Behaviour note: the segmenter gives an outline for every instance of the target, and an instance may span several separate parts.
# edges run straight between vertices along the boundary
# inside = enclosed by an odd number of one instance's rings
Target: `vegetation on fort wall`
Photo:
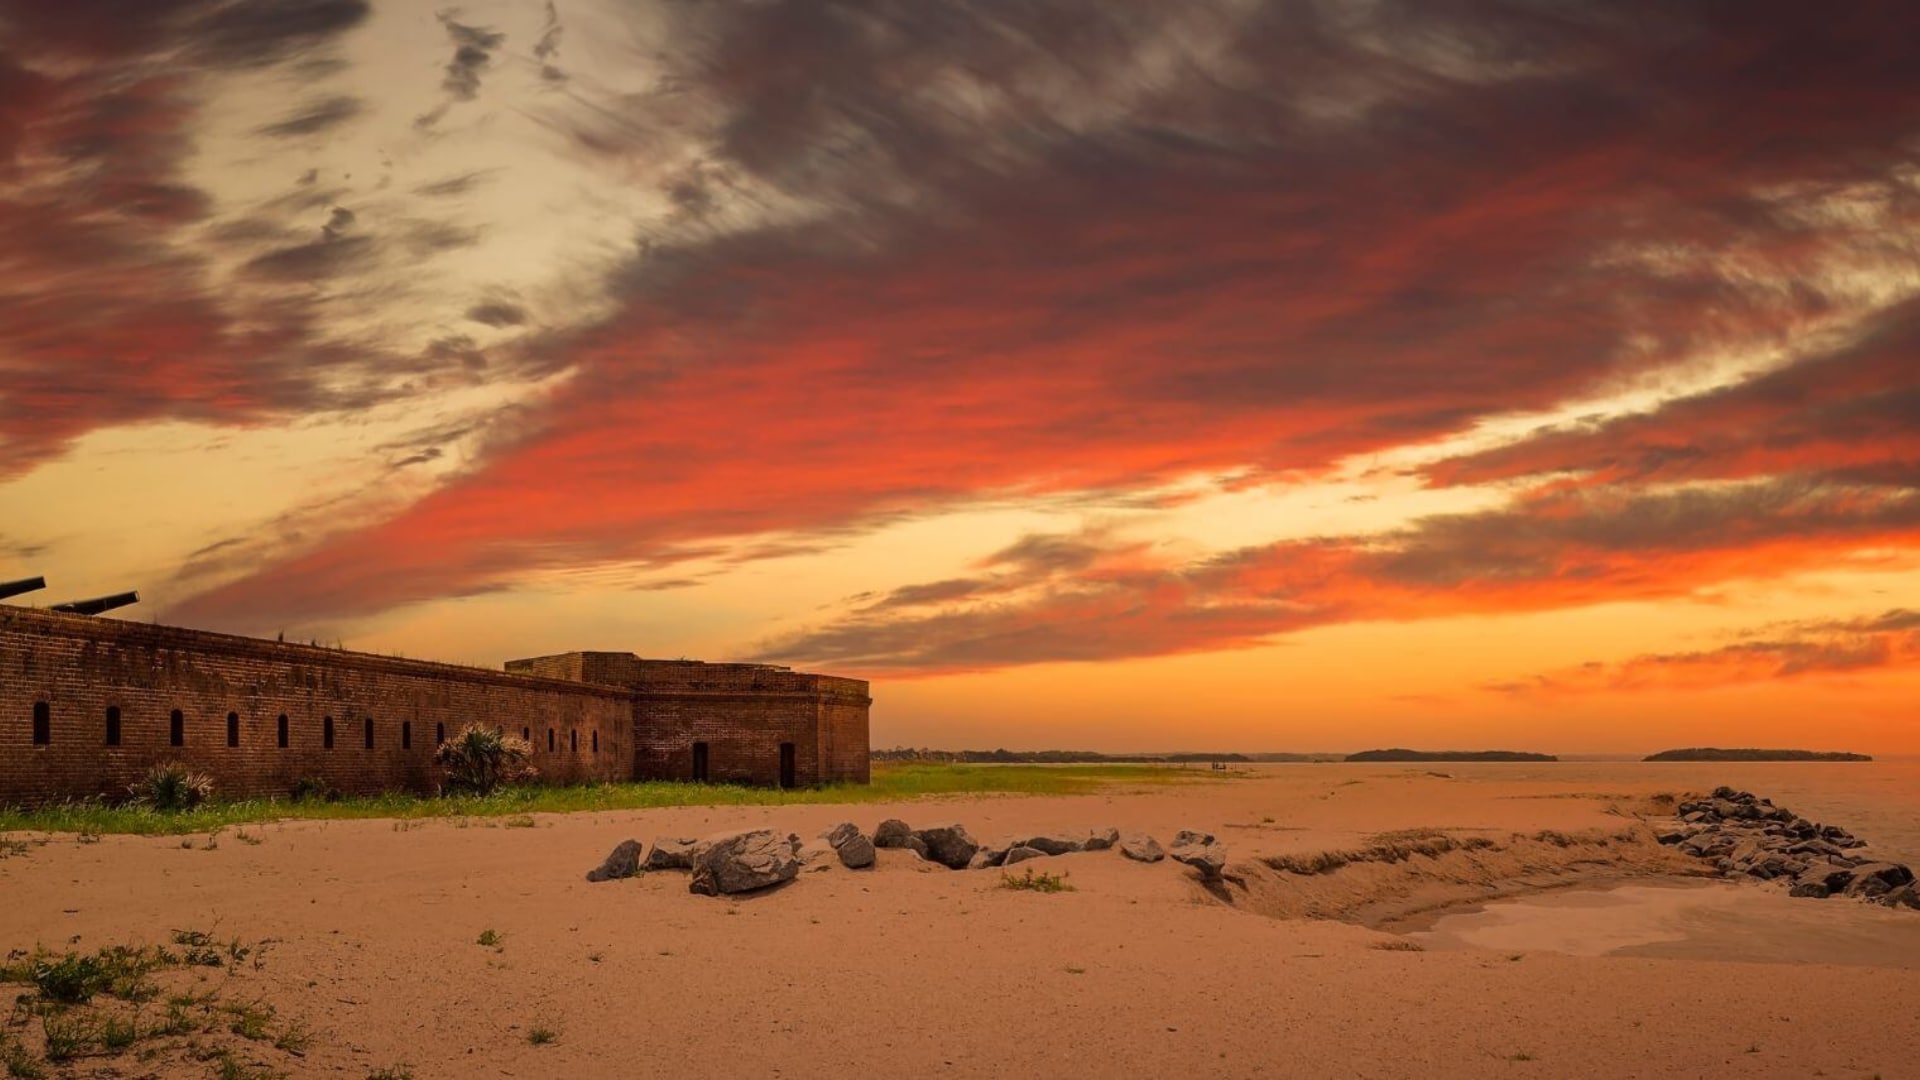
[[[1112,785],[1145,785],[1216,781],[1229,774],[1209,770],[1145,765],[977,765],[923,764],[875,764],[870,785],[851,784],[789,790],[655,781],[565,786],[527,786],[503,788],[486,795],[452,795],[438,798],[399,793],[370,797],[343,797],[336,800],[285,800],[209,801],[189,810],[163,811],[137,804],[110,806],[95,801],[59,804],[28,811],[0,809],[0,832],[77,832],[85,834],[123,833],[153,835],[198,833],[255,822],[308,819],[508,817],[527,814],[711,805],[770,805],[866,803],[955,794],[1069,795],[1090,793]]]

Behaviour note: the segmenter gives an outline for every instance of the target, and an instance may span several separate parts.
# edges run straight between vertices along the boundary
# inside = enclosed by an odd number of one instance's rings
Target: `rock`
[[[1119,850],[1125,858],[1146,863],[1156,863],[1165,858],[1165,853],[1155,839],[1148,835],[1135,833],[1126,835],[1119,843]]]
[[[929,859],[928,847],[923,839],[916,835],[909,835],[906,840],[901,846],[902,849],[909,851],[922,860]]]
[[[800,861],[788,839],[766,829],[757,829],[715,837],[702,844],[694,861],[689,891],[700,895],[729,895],[753,891],[793,880],[800,870]]]
[[[1831,895],[1830,890],[1823,882],[1802,878],[1795,881],[1789,888],[1789,896],[1797,898],[1807,898],[1824,899]]]
[[[645,861],[645,869],[649,871],[664,870],[691,870],[699,841],[689,838],[656,837],[652,848]]]
[[[1002,866],[1011,866],[1030,859],[1046,857],[1048,853],[1042,850],[1026,845],[1017,845],[1007,850]]]
[[[925,857],[953,869],[965,869],[979,847],[961,824],[946,824],[916,830],[914,835],[925,844]]]
[[[1904,907],[1920,911],[1920,884],[1911,883],[1894,889],[1881,898],[1879,902],[1890,907]]]
[[[812,869],[830,868],[837,851],[822,839],[803,843],[793,850],[803,866]]]
[[[1218,843],[1209,842],[1202,844],[1177,845],[1169,850],[1168,855],[1175,860],[1198,869],[1203,878],[1210,881],[1217,880],[1222,876],[1226,863],[1226,848]]]
[[[1020,845],[1037,850],[1046,855],[1052,856],[1085,850],[1085,839],[1061,835],[1044,835],[1031,837],[1019,842]]]
[[[876,861],[876,851],[872,842],[865,836],[856,831],[852,837],[845,839],[834,848],[842,864],[850,869],[863,869],[872,867]]]
[[[850,822],[843,822],[836,825],[821,835],[832,848],[838,849],[842,844],[855,837],[863,835],[856,825]]]
[[[1200,844],[1211,844],[1215,842],[1215,838],[1213,834],[1189,830],[1180,830],[1175,836],[1172,842],[1172,847]]]
[[[1084,849],[1088,851],[1108,850],[1118,843],[1120,835],[1118,829],[1111,827],[1091,830],[1087,839],[1084,844]]]
[[[615,846],[601,865],[587,872],[586,878],[590,883],[634,877],[640,870],[642,846],[638,840],[628,839]]]
[[[1915,877],[1909,868],[1901,864],[1882,862],[1864,863],[1854,868],[1852,880],[1846,885],[1845,894],[1849,896],[1877,899],[1888,895],[1896,889],[1912,884]]]
[[[1690,838],[1694,833],[1688,830],[1683,826],[1672,826],[1656,830],[1655,836],[1658,843],[1669,846],[1677,845]]]
[[[1010,849],[1010,845],[999,844],[995,845],[982,845],[968,863],[968,869],[982,869],[999,867],[1004,865]]]
[[[910,846],[906,842],[913,834],[909,826],[903,821],[896,819],[886,819],[879,824],[874,833],[872,840],[875,848],[898,848]]]

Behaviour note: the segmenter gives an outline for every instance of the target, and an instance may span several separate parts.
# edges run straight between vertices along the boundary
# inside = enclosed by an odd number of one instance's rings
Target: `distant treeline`
[[[1647,756],[1644,761],[1689,761],[1712,762],[1747,761],[1873,761],[1871,755],[1843,752],[1818,752],[1798,749],[1718,748],[1673,748]]]
[[[1550,762],[1559,760],[1555,756],[1539,753],[1495,750],[1479,751],[1419,751],[1402,748],[1391,748],[1364,751],[1347,755],[1344,760],[1350,762]]]
[[[1212,763],[1332,762],[1342,760],[1338,754],[1267,753],[1218,753],[1190,752],[1118,754],[1073,750],[1012,751],[1007,749],[959,751],[901,747],[871,751],[871,760],[878,762],[1002,763],[1027,764],[1113,764]]]

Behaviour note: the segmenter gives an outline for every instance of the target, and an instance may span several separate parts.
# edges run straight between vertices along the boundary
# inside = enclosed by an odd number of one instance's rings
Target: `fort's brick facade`
[[[16,607],[0,607],[0,805],[34,805],[67,798],[118,797],[154,762],[178,760],[213,776],[221,796],[280,797],[309,776],[349,793],[437,789],[436,742],[474,721],[529,735],[541,780],[560,783],[637,778],[694,779],[696,757],[704,757],[709,781],[805,784],[868,780],[867,683],[759,665],[650,661],[625,653],[574,653],[509,663],[503,672]]]

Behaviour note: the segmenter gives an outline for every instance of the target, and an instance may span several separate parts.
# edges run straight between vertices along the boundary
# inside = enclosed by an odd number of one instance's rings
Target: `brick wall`
[[[631,688],[635,695],[633,775],[642,779],[694,779],[696,747],[705,745],[707,781],[774,785],[781,780],[781,744],[793,744],[794,783],[803,786],[834,782],[869,782],[869,685],[864,681],[797,672],[780,666],[641,659],[630,653],[587,652],[509,661],[508,671],[591,681]]]
[[[177,759],[214,776],[218,793],[228,797],[285,795],[298,777],[320,777],[344,792],[433,791],[439,779],[431,760],[440,728],[450,737],[469,721],[532,729],[535,764],[545,779],[558,782],[628,778],[634,761],[632,696],[618,689],[442,664],[397,659],[109,619],[60,615],[26,608],[0,607],[0,805],[28,805],[65,798],[120,795],[151,763]],[[34,745],[34,708],[46,704],[49,742]],[[106,746],[108,707],[119,708],[121,746]],[[170,715],[182,713],[183,746],[170,746]],[[334,721],[334,748],[322,745],[327,717]],[[288,747],[278,746],[282,714],[287,717]],[[228,746],[230,713],[238,746]],[[375,746],[365,748],[369,720]]]

